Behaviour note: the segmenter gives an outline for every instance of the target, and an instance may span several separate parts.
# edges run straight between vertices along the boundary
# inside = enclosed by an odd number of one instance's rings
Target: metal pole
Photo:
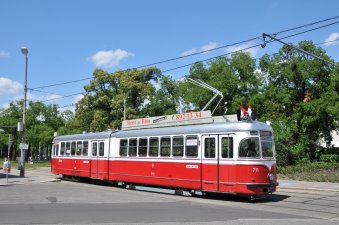
[[[126,97],[124,100],[124,120],[126,120]]]
[[[8,134],[8,148],[7,157],[8,165],[11,165],[10,164],[10,152],[11,138],[11,134]],[[6,181],[8,185],[8,177],[9,173],[8,169],[9,171],[9,166],[8,167],[6,173]]]
[[[23,128],[22,139],[22,143],[25,144],[26,142],[26,117],[27,91],[27,74],[28,58],[27,54],[28,54],[27,48],[26,47],[26,52],[22,54],[25,54],[26,64],[25,65],[25,77],[24,96],[24,100],[23,119]],[[20,173],[20,177],[24,177],[25,175],[25,150],[22,146],[21,148],[21,159]]]
[[[10,161],[10,153],[11,139],[11,134],[9,134],[8,146],[8,150],[7,155],[8,161]]]

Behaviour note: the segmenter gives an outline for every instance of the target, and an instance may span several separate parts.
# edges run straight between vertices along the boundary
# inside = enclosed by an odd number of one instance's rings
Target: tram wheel
[[[183,189],[175,189],[175,190],[174,194],[177,195],[183,195],[184,194]]]

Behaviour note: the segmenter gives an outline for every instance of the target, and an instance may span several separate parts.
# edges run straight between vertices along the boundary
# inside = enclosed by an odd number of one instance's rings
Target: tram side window
[[[262,150],[262,156],[265,158],[270,158],[274,156],[273,149],[273,136],[271,131],[260,131],[261,146]]]
[[[76,154],[78,156],[80,156],[82,151],[83,145],[82,146],[82,141],[77,141]]]
[[[221,139],[222,144],[221,149],[222,147],[222,158],[233,158],[233,138],[231,137],[222,137],[222,141]]]
[[[133,138],[129,139],[129,156],[134,157],[137,155],[137,139],[135,138],[131,139]]]
[[[97,142],[93,142],[92,145],[92,156],[97,156]]]
[[[54,148],[55,151],[55,154],[56,156],[59,155],[59,144],[58,142],[55,146],[55,150]]]
[[[197,157],[198,155],[198,136],[194,135],[195,136],[191,135],[193,136],[186,136],[186,141],[185,145],[186,149],[185,156],[188,157]]]
[[[83,147],[82,154],[84,156],[88,156],[88,141],[84,141],[83,143]]]
[[[161,156],[165,157],[169,157],[170,156],[171,144],[171,138],[169,137],[162,137],[161,140],[160,155]]]
[[[273,146],[272,142],[265,141],[261,141],[262,153],[262,154],[264,158],[269,158],[273,157]]]
[[[177,136],[173,137],[173,147],[172,151],[173,156],[180,157],[182,157],[184,152],[184,140],[183,136]]]
[[[99,156],[104,156],[104,142],[100,142],[99,145]]]
[[[151,137],[149,141],[149,156],[152,157],[158,157],[159,145],[159,138],[157,137]]]
[[[147,149],[148,139],[146,138],[140,138],[139,141],[139,150],[138,152],[140,157],[146,157],[147,155]]]
[[[74,141],[72,142],[71,143],[71,155],[74,156],[76,151],[76,142]]]
[[[126,139],[121,139],[120,142],[120,147],[119,152],[120,156],[127,156],[128,140]]]
[[[204,143],[205,148],[204,151],[205,155],[204,153],[205,158],[215,158],[216,148],[216,142],[214,137],[212,138],[205,138]]]
[[[65,142],[63,142],[62,141],[60,150],[60,154],[62,157],[65,153],[65,148],[66,148],[65,146]]]
[[[255,137],[252,138],[248,138],[244,139],[240,142],[239,149],[239,157],[250,158],[257,158],[260,156],[259,145],[259,139]]]
[[[66,155],[68,155],[69,156],[71,152],[70,146],[70,142],[66,142]]]

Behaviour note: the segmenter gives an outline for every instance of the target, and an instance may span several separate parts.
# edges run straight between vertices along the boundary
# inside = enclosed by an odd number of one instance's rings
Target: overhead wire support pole
[[[295,46],[291,44],[289,44],[275,37],[275,35],[273,35],[264,33],[262,34],[264,43],[260,46],[262,46],[262,48],[266,47],[266,37],[272,38],[270,39],[281,43],[292,48],[305,54],[313,57],[317,59],[326,63],[326,64],[330,64],[335,66],[336,64],[332,62],[326,60],[320,57],[315,55],[312,53],[306,51]]]

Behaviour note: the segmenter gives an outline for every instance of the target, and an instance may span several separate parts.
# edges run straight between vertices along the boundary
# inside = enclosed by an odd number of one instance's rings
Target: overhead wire
[[[232,54],[246,50],[257,47],[261,46],[261,44],[259,44],[251,46],[241,49],[231,52],[227,53],[214,57],[209,58],[204,60],[197,61],[193,63],[188,64],[181,66],[165,70],[160,73],[162,74],[171,71],[175,70],[189,66],[193,65],[197,63],[211,60],[217,58]],[[69,97],[75,96],[81,94],[85,94],[82,92],[74,94],[53,98],[46,100],[40,102],[45,102],[49,101],[56,100]],[[337,40],[334,40],[318,43],[314,45],[321,45],[327,43],[338,41],[339,41],[339,39],[335,39]],[[270,56],[274,55],[277,53],[272,53],[274,54],[267,55]],[[269,43],[274,41],[267,41]],[[261,58],[255,58],[257,60]],[[34,90],[32,91],[36,91],[38,90]],[[50,94],[54,94],[56,93],[52,93]],[[282,38],[283,39],[286,37]],[[57,93],[56,95],[58,95]]]
[[[195,61],[195,62],[176,67],[164,70],[159,73],[163,74],[167,72],[191,66],[197,63],[209,61],[217,58],[222,57],[233,54],[239,52],[247,50],[261,46],[261,44],[257,44],[244,48],[240,49],[230,52],[213,57],[202,60]],[[339,23],[339,21],[335,22],[317,27],[286,36],[279,38],[281,39],[285,39],[306,33],[326,27]],[[35,88],[31,88],[28,90],[35,91],[40,91],[36,89],[57,86],[67,84],[74,83],[91,79],[94,77],[89,77],[91,78],[86,78],[60,83],[43,86]],[[80,93],[73,94],[50,99],[42,101],[40,102],[45,102],[70,97],[81,94],[84,92],[80,92]],[[306,26],[306,25],[302,26],[275,33],[276,34],[286,32],[297,29],[298,28],[299,29]],[[330,41],[320,43],[318,44],[323,44],[331,42],[338,41],[338,39]],[[266,43],[276,42],[273,40],[268,40],[270,41],[266,41]],[[175,59],[174,57],[173,59],[165,60],[166,61],[171,61]],[[258,38],[253,38],[251,39],[247,39],[250,40],[254,40]],[[45,92],[50,94],[56,94],[50,92]],[[240,42],[237,43],[247,43],[244,41]],[[319,21],[321,22],[329,20],[329,19],[325,20]],[[141,68],[144,66],[142,66],[134,68]],[[339,18],[339,16],[337,17],[332,17],[335,18]],[[229,47],[233,45],[227,45]],[[153,64],[147,64],[150,65],[155,65]],[[180,58],[182,57],[178,57],[176,58]],[[39,92],[43,92],[45,91],[41,91]],[[316,23],[311,23],[314,24]]]
[[[249,42],[261,38],[261,36],[257,36],[249,39],[231,44],[221,46],[203,51],[201,51],[183,56],[173,58],[144,65],[132,68],[134,69],[138,69],[150,66],[168,62],[177,60],[208,52],[220,49],[237,45]],[[291,28],[273,33],[275,34],[279,34],[284,33],[314,25],[332,20],[337,19],[339,18],[339,16],[334,16],[336,17],[333,17],[321,20],[307,24]],[[31,88],[31,90],[41,89],[44,88],[62,85],[73,83],[76,83],[82,81],[89,80],[93,78],[93,77],[94,76],[81,79],[65,82],[58,83]],[[292,35],[283,38],[287,38],[302,34],[302,33],[309,32],[314,30],[319,29],[339,23],[339,21],[326,25],[322,26],[319,28],[312,29],[309,31],[305,31]],[[181,68],[183,67],[179,67],[177,68]]]

